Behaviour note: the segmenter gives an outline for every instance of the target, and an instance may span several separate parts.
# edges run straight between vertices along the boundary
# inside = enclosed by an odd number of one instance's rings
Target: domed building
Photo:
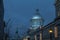
[[[43,25],[43,21],[44,21],[42,17],[39,12],[39,9],[36,9],[36,13],[35,14],[32,18],[31,21],[31,25],[30,29],[33,29],[34,30],[38,28],[39,26],[41,28]]]
[[[60,40],[60,0],[56,0],[55,5],[56,11],[55,15],[56,13],[56,16],[53,21],[49,23],[43,27],[43,23],[44,21],[40,14],[39,15],[39,10],[37,8],[36,13],[36,15],[32,17],[31,22],[31,28],[29,28],[34,30],[28,30],[28,32],[27,32],[30,37],[26,39],[29,40]],[[40,28],[39,29],[39,27],[40,27]]]

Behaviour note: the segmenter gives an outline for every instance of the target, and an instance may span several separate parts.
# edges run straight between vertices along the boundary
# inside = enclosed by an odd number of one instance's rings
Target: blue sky
[[[12,21],[10,21],[9,25],[11,25],[12,26],[10,31],[11,35],[12,33],[13,35],[16,30],[16,27],[19,27],[19,31],[20,33],[25,31],[23,30],[27,30],[27,28],[28,28],[30,24],[30,20],[32,17],[32,15],[33,17],[36,11],[34,11],[38,8],[40,11],[40,13],[45,21],[44,24],[45,25],[46,25],[52,21],[54,20],[55,16],[55,5],[54,7],[55,0],[4,0],[4,11],[5,11],[4,15],[4,19],[7,23],[10,17]],[[24,25],[23,27],[21,26]],[[12,30],[13,30],[13,31],[12,32]]]

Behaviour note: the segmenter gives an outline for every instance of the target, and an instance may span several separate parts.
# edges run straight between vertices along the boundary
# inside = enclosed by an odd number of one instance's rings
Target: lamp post
[[[53,30],[51,29],[49,29],[50,39],[51,40],[53,40],[52,37]]]

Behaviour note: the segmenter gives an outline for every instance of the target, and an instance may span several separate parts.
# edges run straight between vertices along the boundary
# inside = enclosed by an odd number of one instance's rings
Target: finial
[[[39,9],[36,9],[36,15],[39,15]]]
[[[36,12],[40,11],[38,10],[40,9],[36,9]]]

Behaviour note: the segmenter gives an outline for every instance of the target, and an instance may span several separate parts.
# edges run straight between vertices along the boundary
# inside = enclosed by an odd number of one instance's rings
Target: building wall
[[[45,27],[41,30],[36,30],[35,32],[31,32],[29,35],[31,39],[31,40],[35,40],[35,38],[34,38],[36,34],[36,39],[39,40],[40,40],[40,34],[42,31],[42,40],[50,40],[51,38],[50,39],[50,34],[49,30],[52,29],[52,31],[53,31],[51,36],[52,38],[52,40],[56,40],[54,39],[57,38],[57,40],[60,40],[60,19],[55,21],[54,21],[48,25],[47,26],[43,26]],[[55,29],[55,27],[56,27],[56,28]],[[55,36],[56,36],[56,37],[55,38]]]
[[[50,34],[49,30],[52,29],[53,30],[52,35],[52,39],[54,40],[54,29],[53,25],[51,26],[51,25],[47,27],[48,28],[43,29],[43,40],[50,40]]]
[[[3,0],[0,0],[0,40],[2,40],[3,39],[4,29],[3,19],[4,15],[4,11],[3,4]]]
[[[58,40],[60,40],[60,19],[59,19],[56,24],[57,24],[57,29],[58,33],[57,31],[58,35],[56,36],[58,36]]]
[[[60,18],[60,0],[57,0],[55,4],[56,12],[56,17]]]
[[[30,37],[31,40],[40,40],[38,39],[43,40],[51,40],[49,39],[56,40],[60,40],[60,0],[56,0],[55,6],[56,8],[56,18],[53,20],[55,21],[53,21],[47,25],[43,27],[42,31],[40,28],[39,28],[33,32],[30,31],[30,33],[28,33]],[[52,29],[52,33],[49,32],[50,29]],[[41,35],[43,36],[40,36],[40,34],[41,32],[42,34]],[[36,34],[36,38],[35,36]],[[38,31],[38,29],[39,29],[39,30]],[[41,38],[43,39],[40,39]]]

